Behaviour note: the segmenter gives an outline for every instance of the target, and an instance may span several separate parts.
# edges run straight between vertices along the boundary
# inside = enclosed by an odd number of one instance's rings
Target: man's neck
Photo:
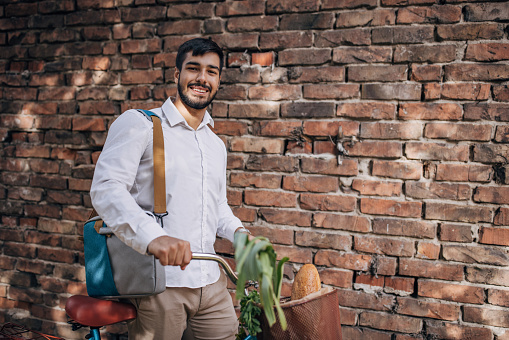
[[[201,109],[194,109],[189,107],[182,102],[178,96],[174,101],[174,104],[177,109],[184,118],[189,126],[195,130],[197,130],[203,119],[207,108]]]

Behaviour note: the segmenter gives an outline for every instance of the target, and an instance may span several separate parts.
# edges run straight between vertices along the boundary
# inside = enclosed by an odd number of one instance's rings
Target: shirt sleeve
[[[237,229],[243,226],[241,221],[234,215],[227,201],[226,182],[226,173],[227,159],[226,150],[227,149],[223,148],[224,156],[224,176],[222,176],[223,182],[221,183],[221,187],[220,200],[218,206],[218,230],[217,234],[221,237],[226,238],[232,242],[234,241],[234,234]]]
[[[148,145],[152,145],[152,123],[143,117],[141,113],[133,110],[129,110],[119,116],[111,126],[104,146],[96,165],[90,192],[92,205],[103,220],[123,242],[140,253],[145,254],[149,243],[154,239],[167,234],[152,216],[147,214],[137,203],[130,192],[135,182],[136,176],[141,159]]]

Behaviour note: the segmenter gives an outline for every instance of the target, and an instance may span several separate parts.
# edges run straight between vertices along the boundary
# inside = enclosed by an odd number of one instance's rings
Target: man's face
[[[217,93],[220,81],[220,74],[219,70],[220,60],[217,54],[210,52],[200,56],[194,56],[189,51],[182,65],[182,70],[175,69],[175,80],[178,85],[178,94],[183,103],[187,106],[194,109],[204,109],[211,103]]]

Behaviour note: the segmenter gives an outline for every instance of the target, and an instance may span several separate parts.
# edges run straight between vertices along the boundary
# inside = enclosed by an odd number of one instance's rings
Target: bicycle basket
[[[262,318],[261,323],[262,332],[256,336],[260,340],[325,340],[342,340],[339,306],[339,300],[336,290],[330,287],[326,287],[317,292],[312,294],[302,299],[291,301],[281,303],[287,322],[287,330],[283,331],[278,320],[271,328],[268,323],[265,317]]]

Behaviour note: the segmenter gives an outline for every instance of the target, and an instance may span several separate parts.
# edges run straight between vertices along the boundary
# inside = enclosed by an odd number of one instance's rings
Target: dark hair
[[[216,53],[219,57],[220,60],[219,71],[221,73],[223,66],[223,62],[224,56],[222,51],[220,47],[213,41],[209,39],[201,38],[196,38],[187,41],[179,47],[176,59],[176,66],[179,71],[183,70],[182,69],[182,65],[185,59],[188,52],[192,51],[192,56],[201,56],[209,52]]]

